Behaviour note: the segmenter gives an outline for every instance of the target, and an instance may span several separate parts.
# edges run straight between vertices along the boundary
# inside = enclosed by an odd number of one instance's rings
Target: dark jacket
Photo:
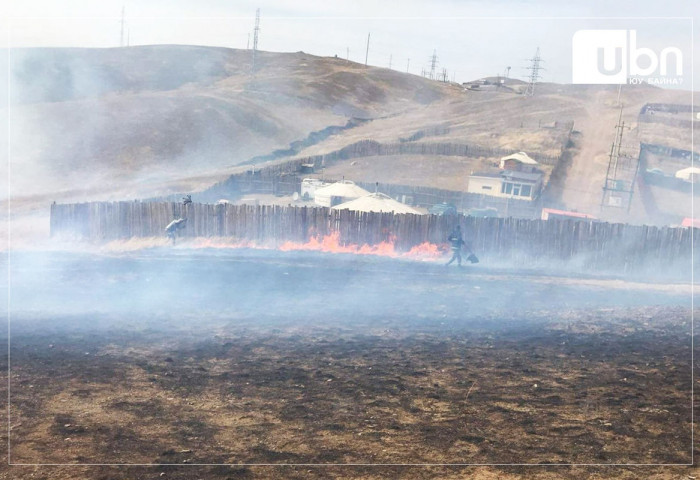
[[[447,240],[451,245],[452,250],[460,250],[465,243],[462,237],[461,231],[457,230],[453,230],[453,231],[449,236]]]

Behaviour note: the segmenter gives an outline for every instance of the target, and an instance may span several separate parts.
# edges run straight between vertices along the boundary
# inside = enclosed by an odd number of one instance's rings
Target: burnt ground
[[[24,311],[13,315],[11,343],[11,466],[2,467],[0,478],[73,479],[174,478],[178,479],[295,478],[641,478],[675,479],[697,476],[698,470],[687,466],[607,466],[603,464],[686,464],[691,462],[691,309],[678,301],[662,302],[659,295],[639,291],[641,305],[615,305],[614,301],[571,307],[553,301],[550,309],[498,308],[460,316],[440,303],[452,293],[430,292],[445,313],[420,315],[401,303],[375,316],[316,312],[287,315],[274,305],[283,300],[272,294],[263,313],[248,317],[215,310],[175,314],[159,307],[150,315],[101,312],[77,314]],[[529,466],[382,466],[376,464],[419,464],[423,463],[534,464]],[[512,281],[492,277],[505,296]],[[484,275],[473,274],[470,281],[490,286]],[[542,466],[556,463],[601,464],[594,466]],[[156,465],[122,466],[84,466],[95,463]],[[444,281],[466,283],[463,278],[447,275]],[[84,464],[72,466],[21,466],[33,464]],[[387,302],[404,298],[387,292]],[[7,357],[4,349],[1,368],[5,372]],[[8,398],[4,381],[1,399]],[[611,283],[610,298],[618,298]]]

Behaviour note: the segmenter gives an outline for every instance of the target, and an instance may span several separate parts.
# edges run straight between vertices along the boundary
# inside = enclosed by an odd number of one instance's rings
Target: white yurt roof
[[[675,177],[685,179],[689,178],[693,174],[699,175],[700,173],[700,168],[696,167],[690,167],[678,171],[675,173]]]
[[[315,190],[315,196],[330,197],[330,196],[354,198],[362,197],[369,194],[369,192],[358,186],[353,181],[343,180]]]
[[[539,163],[530,157],[524,152],[517,152],[519,153],[512,154],[501,158],[501,161],[514,160],[520,162],[524,164],[532,165],[536,165]]]
[[[420,214],[420,212],[402,203],[401,203],[382,193],[372,193],[351,201],[346,202],[333,207],[335,209],[347,209],[355,211],[370,212],[388,212],[401,213]]]

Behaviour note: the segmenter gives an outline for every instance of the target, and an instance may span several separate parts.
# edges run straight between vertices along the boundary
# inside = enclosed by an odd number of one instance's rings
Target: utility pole
[[[607,206],[612,206],[623,207],[622,195],[627,193],[627,212],[630,212],[635,183],[639,168],[639,159],[637,158],[636,165],[629,165],[630,161],[634,157],[622,152],[624,131],[630,129],[622,119],[623,108],[620,108],[620,112],[616,126],[615,124],[616,134],[609,155],[609,160],[601,203],[601,210]]]
[[[349,62],[349,47],[346,47],[346,61]]]
[[[258,44],[259,33],[260,27],[259,28],[260,20],[260,10],[259,7],[256,11],[255,25],[254,29],[253,50],[252,72],[254,73],[256,69],[257,54]]]
[[[407,59],[407,64],[406,73],[409,73],[410,58]]]
[[[389,65],[389,69],[391,69],[392,65],[392,60],[393,54],[390,54]]]
[[[248,32],[246,48],[246,50],[249,50],[250,48],[250,32]]]
[[[120,40],[120,47],[124,47],[124,35],[125,15],[125,8],[123,5],[121,13],[121,19]]]
[[[525,94],[525,96],[534,96],[535,84],[540,78],[540,70],[544,70],[543,69],[540,64],[541,63],[540,50],[538,46],[537,48],[535,56],[528,60],[532,63],[526,68],[530,70],[529,81]]]
[[[621,92],[621,90],[622,84],[619,84],[618,91],[617,102],[617,106],[621,108],[622,108],[622,106],[620,102]]]
[[[435,69],[438,62],[437,54],[435,49],[430,59],[431,64],[430,75],[430,79],[435,79]]]
[[[368,33],[366,51],[365,66],[367,65],[368,61],[369,44],[370,40],[370,33]]]

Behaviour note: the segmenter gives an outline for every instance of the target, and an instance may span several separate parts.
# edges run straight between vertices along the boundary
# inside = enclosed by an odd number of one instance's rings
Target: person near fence
[[[461,252],[462,246],[466,244],[463,239],[461,231],[461,227],[458,225],[454,227],[454,228],[446,240],[450,243],[452,254],[451,259],[447,262],[446,266],[450,266],[456,259],[460,267],[462,262]]]
[[[456,260],[461,268],[462,260],[461,251],[464,246],[469,250],[469,256],[466,258],[472,263],[479,263],[478,259],[471,250],[470,246],[462,238],[461,227],[457,224],[450,234],[447,239],[450,244],[453,255],[446,265],[447,267]]]
[[[169,223],[166,227],[165,232],[167,237],[172,240],[173,246],[175,243],[176,236],[179,230],[185,229],[187,218],[178,218]]]

